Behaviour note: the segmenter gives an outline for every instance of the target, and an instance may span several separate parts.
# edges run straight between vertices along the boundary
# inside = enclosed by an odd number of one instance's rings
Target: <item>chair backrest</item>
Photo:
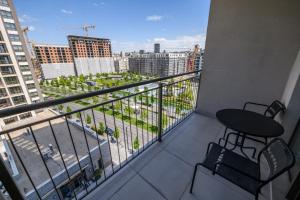
[[[287,145],[284,140],[278,138],[273,140],[268,144],[268,145],[261,150],[258,157],[260,165],[261,165],[261,156],[262,154],[267,162],[268,171],[269,171],[268,175],[263,178],[264,181],[268,182],[272,180],[280,175],[292,167],[295,163],[295,158],[294,154]]]
[[[285,105],[280,102],[281,101],[276,100],[274,101],[273,101],[271,105],[267,107],[267,108],[264,113],[264,115],[273,119],[279,112],[284,111],[286,110]]]

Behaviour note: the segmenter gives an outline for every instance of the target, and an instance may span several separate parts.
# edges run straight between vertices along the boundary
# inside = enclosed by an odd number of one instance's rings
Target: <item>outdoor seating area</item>
[[[225,129],[218,120],[195,113],[192,115],[167,134],[163,139],[161,143],[156,143],[139,157],[122,170],[114,177],[99,187],[92,193],[85,198],[91,200],[97,199],[100,194],[105,199],[141,199],[147,197],[147,199],[167,199],[198,200],[218,200],[222,199],[241,200],[249,200],[254,199],[253,193],[256,192],[257,187],[262,188],[259,196],[259,200],[263,200],[270,199],[270,188],[268,187],[272,179],[283,172],[281,166],[291,167],[293,163],[293,157],[290,151],[284,151],[287,150],[285,143],[280,140],[275,139],[268,147],[263,148],[263,144],[248,140],[244,144],[262,149],[259,154],[257,161],[245,157],[238,153],[228,150],[217,144],[218,139],[221,137]],[[274,151],[274,155],[282,157],[282,153],[287,155],[287,160],[278,160],[277,168],[273,166],[272,171],[268,176],[260,177],[258,166],[272,163],[265,162],[262,158],[269,153],[269,149],[276,149],[281,146],[283,151]],[[244,176],[224,167],[228,160],[231,163],[236,167],[240,167],[247,166],[246,170],[251,173],[241,184],[247,184],[241,187],[235,184],[240,181]],[[214,176],[213,171],[216,166],[212,163],[217,160],[218,152],[223,154],[222,167],[218,167]],[[204,160],[205,167],[197,167],[196,177],[192,182],[193,174],[193,168],[197,162]],[[284,200],[284,194],[274,189],[273,200]],[[252,176],[263,179],[261,180],[252,180]],[[273,187],[280,187],[275,180]],[[193,181],[193,193],[189,192]],[[224,173],[229,175],[232,179],[228,177],[223,178]],[[244,189],[249,184],[253,185],[248,189]],[[282,175],[277,178],[282,179],[286,175]],[[219,160],[218,164],[222,164]]]

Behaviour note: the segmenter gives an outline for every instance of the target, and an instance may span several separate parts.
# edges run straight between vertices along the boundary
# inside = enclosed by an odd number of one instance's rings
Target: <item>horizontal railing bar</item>
[[[82,94],[74,95],[58,99],[35,103],[27,105],[19,106],[17,107],[0,110],[0,118],[1,118],[13,115],[30,111],[35,110],[42,109],[47,107],[65,103],[74,101],[99,95],[110,93],[117,91],[148,84],[165,80],[182,76],[197,73],[201,71],[202,70],[196,70],[198,71],[189,72],[170,76],[158,78],[154,79],[126,85],[95,91]]]
[[[147,92],[153,91],[158,89],[160,87],[157,87],[149,89],[147,91],[143,91],[132,94],[107,101],[99,103],[98,104],[89,106],[79,109],[66,113],[65,113],[44,119],[39,120],[26,124],[17,126],[6,130],[2,130],[0,131],[0,135],[6,134],[14,131],[36,125],[42,123],[50,121],[70,115],[80,112],[95,108],[101,106],[102,106],[118,101],[136,96]],[[167,84],[164,84],[163,87],[173,85],[179,82],[183,82],[192,78],[194,78],[197,76],[193,76],[182,80]]]

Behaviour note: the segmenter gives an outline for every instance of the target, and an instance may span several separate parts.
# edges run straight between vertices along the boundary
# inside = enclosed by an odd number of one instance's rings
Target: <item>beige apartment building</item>
[[[28,51],[25,45],[25,42],[12,0],[1,0],[0,3],[0,109],[4,109],[40,101],[42,97],[36,80]],[[34,115],[34,112],[26,112],[18,115],[0,119],[0,124],[2,127],[5,125]]]

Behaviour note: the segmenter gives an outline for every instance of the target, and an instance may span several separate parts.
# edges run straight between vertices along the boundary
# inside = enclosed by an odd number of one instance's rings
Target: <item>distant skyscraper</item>
[[[145,50],[139,50],[140,55],[141,54],[144,54],[145,52]]]
[[[37,101],[40,101],[42,98],[36,78],[33,74],[34,72],[29,53],[26,47],[25,41],[16,13],[15,9],[11,0],[1,0],[0,3],[0,53],[0,109],[4,109],[9,107],[13,107],[26,104],[30,104]],[[21,114],[0,119],[0,123],[2,126],[31,116],[35,114],[34,112],[28,112]]]
[[[154,53],[160,53],[160,44],[159,43],[155,43],[154,46]]]

